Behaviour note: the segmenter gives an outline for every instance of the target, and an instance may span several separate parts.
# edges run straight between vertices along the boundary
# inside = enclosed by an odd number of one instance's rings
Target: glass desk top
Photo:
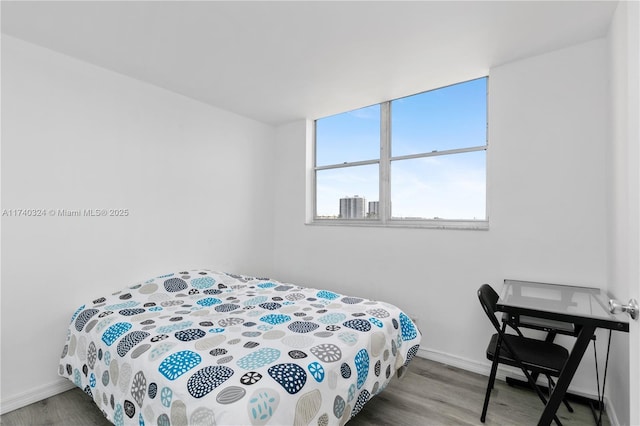
[[[608,307],[609,295],[606,291],[596,288],[542,283],[513,280],[505,280],[501,295],[497,303],[497,310],[511,314],[527,316],[571,323],[578,325],[589,324],[605,328],[628,332],[629,324],[627,314],[610,314]]]

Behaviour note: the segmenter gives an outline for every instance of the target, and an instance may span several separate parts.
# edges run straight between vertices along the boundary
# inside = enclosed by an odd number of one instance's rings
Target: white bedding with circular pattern
[[[269,280],[203,270],[194,270],[159,276],[83,305],[73,314],[60,361],[59,374],[66,377],[90,395],[109,420],[116,425],[342,425],[359,412],[365,403],[384,389],[395,373],[403,370],[418,351],[421,334],[406,314],[393,305]]]

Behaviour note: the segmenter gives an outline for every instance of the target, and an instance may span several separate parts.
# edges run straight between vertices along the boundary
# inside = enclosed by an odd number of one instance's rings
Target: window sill
[[[339,226],[362,227],[404,228],[448,229],[455,230],[476,230],[485,231],[489,230],[489,220],[421,220],[393,219],[383,222],[379,220],[363,220],[319,219],[315,219],[306,223],[306,225],[317,226]]]

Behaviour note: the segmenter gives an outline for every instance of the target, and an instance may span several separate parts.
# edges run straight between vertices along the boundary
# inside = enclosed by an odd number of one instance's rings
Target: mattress
[[[409,317],[398,308],[390,304],[271,280],[205,270],[193,270],[162,275],[95,299],[79,307],[72,316],[60,360],[59,372],[90,396],[109,421],[118,425],[343,425],[377,394],[383,391],[393,376],[403,371],[418,350],[421,334]]]

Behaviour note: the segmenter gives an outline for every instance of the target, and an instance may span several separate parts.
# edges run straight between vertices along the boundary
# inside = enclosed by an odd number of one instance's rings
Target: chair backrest
[[[499,297],[495,290],[491,286],[487,284],[483,284],[478,290],[478,297],[481,304],[485,312],[491,321],[495,329],[501,334],[500,324],[495,315],[496,311],[496,304]]]

